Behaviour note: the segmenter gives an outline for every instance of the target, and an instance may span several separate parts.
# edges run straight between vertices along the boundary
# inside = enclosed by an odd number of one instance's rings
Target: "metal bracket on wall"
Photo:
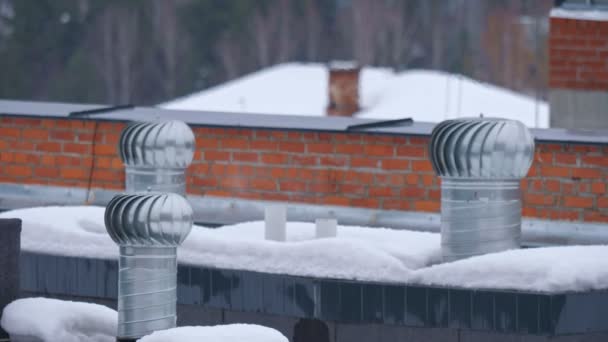
[[[409,118],[400,118],[402,119],[387,120],[375,121],[375,122],[360,124],[351,125],[347,126],[346,130],[348,131],[365,129],[372,128],[389,127],[404,126],[408,126],[413,124],[413,119]]]
[[[134,105],[130,104],[126,104],[124,105],[120,105],[110,106],[99,108],[87,110],[79,111],[72,112],[67,115],[70,117],[75,117],[92,115],[97,114],[104,114],[112,112],[119,110],[128,109],[133,109]]]

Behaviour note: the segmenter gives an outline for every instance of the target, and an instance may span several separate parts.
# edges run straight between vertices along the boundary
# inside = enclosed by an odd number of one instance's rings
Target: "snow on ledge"
[[[585,291],[604,289],[608,288],[608,246],[565,246],[522,249],[489,254],[433,266],[418,270],[410,281],[430,285],[453,286],[469,288],[506,289],[546,292]]]
[[[338,238],[314,239],[315,227],[314,223],[287,222],[287,243],[264,240],[264,221],[243,223],[214,229],[195,226],[178,251],[178,258],[181,263],[229,269],[240,269],[270,273],[343,279],[402,282],[407,280],[412,269],[425,267],[440,260],[439,235],[434,233],[402,231],[388,229],[344,226],[338,226]],[[104,208],[92,206],[42,207],[15,210],[0,213],[0,218],[18,218],[22,219],[21,250],[46,254],[107,259],[118,259],[118,247],[107,234],[104,223]]]
[[[227,325],[203,327],[195,326],[181,327],[159,331],[153,333],[138,340],[142,342],[242,342],[288,342],[288,339],[279,332],[273,329],[263,326],[248,324],[231,324]]]
[[[115,342],[116,338],[118,316],[116,311],[101,305],[80,302],[65,301],[38,297],[40,298],[27,298],[14,301],[5,307],[3,311],[0,326],[12,336],[19,336],[39,339],[43,341],[82,342]]]
[[[574,19],[578,20],[601,21],[608,21],[608,10],[575,9],[553,8],[550,13],[550,18]]]
[[[265,241],[263,222],[248,222],[216,229],[195,227],[178,252],[178,257],[181,263],[211,267],[323,278],[478,288],[549,292],[582,291],[608,289],[608,246],[572,246],[523,249],[485,255],[440,265],[440,234],[364,227],[339,226],[337,238],[314,239],[315,229],[313,223],[287,222],[287,242]],[[22,250],[37,253],[93,258],[117,259],[118,249],[105,231],[102,207],[41,207],[8,211],[0,214],[0,218],[22,218]]]

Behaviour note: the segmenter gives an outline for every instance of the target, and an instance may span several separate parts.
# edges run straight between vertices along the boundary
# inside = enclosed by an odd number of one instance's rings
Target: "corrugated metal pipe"
[[[195,141],[194,134],[186,123],[179,121],[166,121],[162,122],[137,122],[129,124],[122,132],[119,143],[120,156],[125,165],[126,175],[126,191],[130,193],[145,191],[153,191],[186,194],[185,169],[191,164],[194,155]]]
[[[134,340],[157,330],[168,329],[176,326],[177,247],[184,241],[192,228],[193,218],[192,208],[186,199],[176,194],[147,193],[149,194],[118,194],[108,203],[105,213],[105,223],[108,234],[119,245],[118,304],[118,341]]]
[[[520,247],[521,237],[521,202],[520,181],[527,173],[532,163],[534,152],[534,140],[528,129],[521,122],[503,119],[475,118],[448,120],[440,123],[433,130],[430,145],[430,155],[434,170],[441,178],[441,236],[443,260],[447,262],[482,254],[501,251]]]

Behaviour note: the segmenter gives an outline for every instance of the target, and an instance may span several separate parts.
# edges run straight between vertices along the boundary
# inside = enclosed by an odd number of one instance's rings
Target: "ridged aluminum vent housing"
[[[533,161],[534,149],[534,140],[528,129],[520,121],[486,118],[466,118],[443,121],[433,129],[429,150],[434,171],[441,177],[441,234],[443,261],[452,261],[472,256],[512,249],[520,247],[521,235],[521,200],[520,181],[527,173]]]
[[[138,194],[118,194],[110,201],[105,212],[105,223],[108,234],[119,246],[118,299],[118,338],[134,340],[158,330],[168,329],[176,326],[177,247],[185,240],[192,228],[193,212],[187,200],[178,194],[164,193],[142,193]]]
[[[119,143],[120,156],[126,168],[126,192],[157,191],[170,192],[182,194],[186,193],[185,170],[191,163],[193,159],[195,146],[195,137],[188,125],[183,122],[174,120],[161,122],[137,122],[129,124],[122,132]]]
[[[193,212],[192,208],[186,199],[180,195],[169,193],[147,193],[145,194],[120,194],[113,197],[106,207],[105,216],[105,222],[108,233],[117,244],[124,246],[171,246],[175,247],[181,244],[190,232],[193,222]]]

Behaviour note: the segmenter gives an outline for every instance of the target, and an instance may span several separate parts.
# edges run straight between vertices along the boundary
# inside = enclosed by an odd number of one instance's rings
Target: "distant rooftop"
[[[396,73],[387,68],[365,67],[361,69],[360,84],[360,103],[362,110],[354,116],[369,119],[391,119],[409,117],[421,122],[438,122],[450,118],[470,116],[501,117],[520,120],[530,127],[546,128],[549,124],[549,112],[547,103],[501,87],[476,81],[465,76],[430,70],[409,70]],[[215,87],[164,103],[159,106],[169,109],[288,115],[325,116],[328,94],[328,69],[326,65],[318,63],[286,63],[267,68]]]
[[[557,18],[599,21],[608,21],[608,0],[558,0],[556,3],[556,7],[551,10],[550,17]]]
[[[608,0],[555,0],[556,7],[576,9],[594,8],[601,9],[608,9]]]

